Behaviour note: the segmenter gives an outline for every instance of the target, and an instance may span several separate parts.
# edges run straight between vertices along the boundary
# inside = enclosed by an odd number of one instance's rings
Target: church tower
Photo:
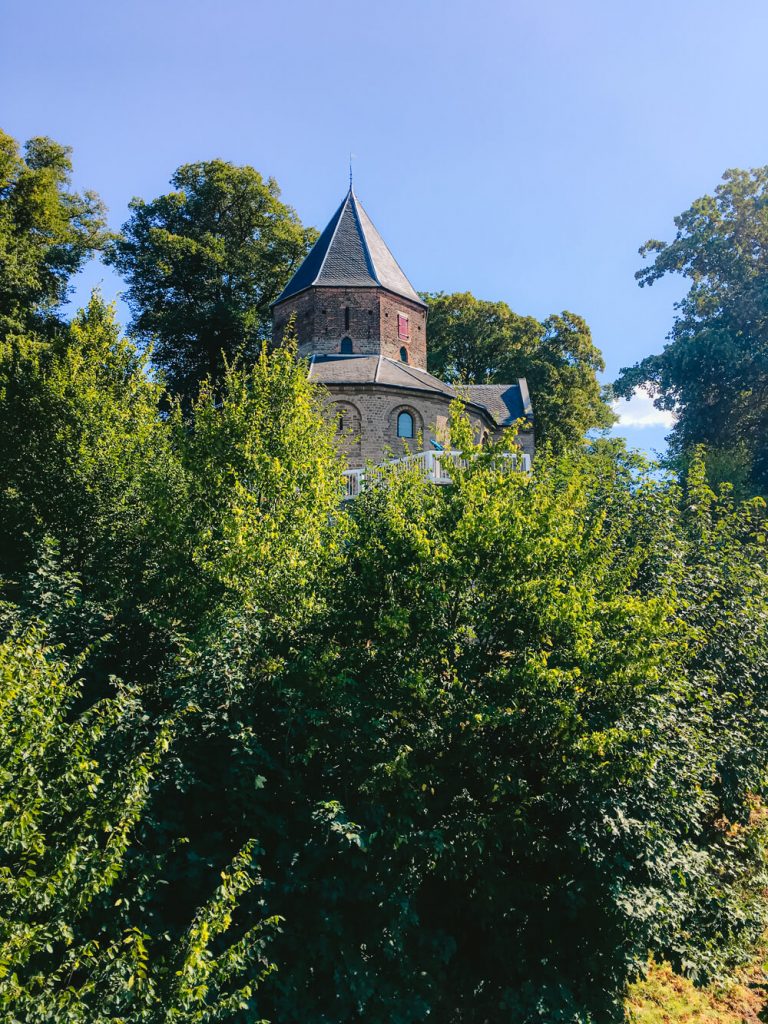
[[[295,315],[300,355],[323,354],[379,355],[426,370],[426,306],[406,277],[351,188],[306,259],[272,306],[276,340],[281,336],[291,315]]]
[[[329,412],[337,426],[350,469],[423,450],[432,451],[447,443],[450,404],[458,396],[457,389],[431,375],[427,369],[427,306],[410,283],[351,188],[300,267],[273,304],[273,342],[281,344],[290,318],[294,317],[299,356],[309,360],[309,378],[327,389]],[[468,385],[460,391],[478,440],[494,437],[505,427],[521,418],[528,424],[517,437],[527,455],[533,452],[532,412],[525,380],[509,385]]]

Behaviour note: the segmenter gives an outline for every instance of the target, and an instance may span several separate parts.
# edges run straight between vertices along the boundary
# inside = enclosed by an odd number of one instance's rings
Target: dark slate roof
[[[378,355],[314,355],[311,360],[309,374],[311,381],[324,384],[376,384],[427,391],[442,394],[450,399],[457,396],[455,389],[425,371],[410,365]]]
[[[351,187],[345,198],[305,259],[273,305],[311,286],[350,287],[381,287],[418,303],[424,304],[406,277],[355,195]]]
[[[498,384],[476,385],[466,385],[460,390],[471,403],[485,405],[499,426],[506,426],[521,418],[533,419],[533,412],[526,380],[522,377],[515,385]]]

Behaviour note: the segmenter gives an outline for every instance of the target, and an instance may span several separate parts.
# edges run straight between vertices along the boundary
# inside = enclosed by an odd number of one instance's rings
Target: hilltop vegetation
[[[629,396],[638,386],[648,391],[659,408],[673,411],[678,416],[670,437],[671,450],[679,465],[684,465],[695,445],[706,445],[710,473],[714,479],[731,481],[744,493],[768,495],[768,200],[768,166],[750,170],[728,170],[713,195],[704,195],[675,219],[676,235],[670,244],[652,238],[639,250],[644,257],[653,254],[653,261],[635,274],[641,286],[649,286],[669,274],[679,274],[691,281],[689,291],[679,304],[668,343],[662,350],[623,370],[616,384],[617,395]]]
[[[429,307],[429,366],[434,375],[458,383],[499,383],[525,377],[534,403],[537,443],[556,451],[563,451],[580,442],[589,430],[609,428],[616,420],[609,403],[609,391],[598,383],[597,374],[605,369],[602,355],[593,342],[589,327],[582,317],[566,311],[540,322],[533,317],[515,314],[506,303],[479,300],[470,293],[428,294],[424,295]]]
[[[764,797],[768,759],[768,546],[764,503],[709,487],[705,454],[692,449],[685,476],[665,475],[615,441],[569,442],[541,452],[533,475],[509,471],[509,441],[476,449],[460,408],[454,410],[452,443],[472,457],[447,488],[402,471],[340,511],[340,461],[319,398],[290,347],[222,366],[179,396],[148,370],[148,354],[122,333],[98,295],[68,323],[56,308],[85,243],[62,250],[74,209],[90,246],[103,229],[102,213],[69,192],[66,154],[57,150],[56,167],[37,182],[45,200],[33,208],[29,283],[23,302],[5,285],[0,356],[0,571],[4,638],[0,651],[0,1006],[9,1021],[95,1024],[272,1020],[275,1024],[621,1022],[629,984],[642,976],[650,954],[698,985],[722,982],[750,959],[767,922]],[[634,1009],[669,981],[656,973],[630,997]],[[2,228],[7,253],[23,233],[18,216]],[[45,268],[56,267],[56,289],[41,285]],[[15,154],[16,181],[34,171]]]

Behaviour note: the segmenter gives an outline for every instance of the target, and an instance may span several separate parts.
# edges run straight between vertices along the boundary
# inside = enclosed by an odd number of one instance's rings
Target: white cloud
[[[641,428],[662,426],[669,429],[675,424],[675,417],[672,412],[658,409],[653,405],[653,400],[646,394],[636,390],[629,400],[618,399],[612,403],[614,412],[619,416],[619,427],[626,427]]]

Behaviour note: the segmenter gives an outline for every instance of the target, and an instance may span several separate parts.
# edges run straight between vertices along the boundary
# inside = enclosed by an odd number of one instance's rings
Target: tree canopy
[[[274,178],[264,179],[255,168],[214,160],[180,166],[170,179],[173,190],[150,201],[135,198],[131,204],[131,216],[108,249],[107,258],[128,281],[126,296],[133,314],[132,329],[141,340],[153,343],[153,361],[164,372],[170,391],[190,401],[204,377],[220,379],[226,361],[239,356],[253,360],[270,330],[270,306],[317,236],[314,230],[303,227],[294,210],[280,201],[280,190]]]
[[[590,330],[584,319],[568,311],[541,321],[514,313],[506,303],[480,300],[468,292],[451,294],[437,293],[424,295],[429,307],[429,370],[439,376],[455,382],[476,383],[512,383],[520,376],[527,379],[532,398],[537,440],[560,450],[582,439],[589,429],[609,427],[615,419],[597,378],[604,365],[601,354],[592,342]]]
[[[749,170],[728,170],[713,195],[702,196],[675,219],[676,235],[671,243],[651,239],[639,250],[643,256],[653,255],[653,262],[636,273],[640,286],[649,286],[667,274],[680,274],[691,282],[688,292],[677,305],[677,314],[667,344],[660,354],[648,356],[632,367],[623,369],[614,389],[628,398],[637,387],[647,390],[659,408],[673,411],[678,418],[670,436],[672,455],[683,458],[698,443],[709,447],[708,462],[715,475],[736,481],[753,493],[768,494],[768,166]]]
[[[183,1024],[232,1018],[252,1006],[256,987],[271,969],[261,932],[269,922],[258,894],[260,850],[251,833],[211,819],[195,758],[220,753],[219,767],[255,790],[258,779],[224,752],[232,744],[210,691],[187,684],[187,664],[194,649],[215,660],[215,638],[234,613],[249,614],[255,636],[271,623],[275,636],[294,633],[308,614],[326,562],[337,556],[338,544],[330,530],[339,495],[339,467],[318,400],[290,346],[248,368],[229,369],[217,392],[204,383],[188,417],[177,404],[164,414],[157,399],[162,390],[143,370],[145,359],[118,331],[110,308],[95,296],[85,311],[51,340],[18,339],[0,348],[0,411],[2,504],[0,694],[0,830],[6,838],[0,860],[0,1006],[9,1017],[31,1024],[51,1018],[76,1024],[120,1020],[136,1024],[172,1019]],[[131,688],[116,682],[118,671],[135,682]],[[197,833],[202,811],[208,840]]]
[[[0,333],[33,327],[40,329],[67,297],[70,279],[104,242],[104,208],[94,192],[72,192],[70,150],[48,138],[38,137],[26,142],[23,157],[15,140],[0,129]]]

